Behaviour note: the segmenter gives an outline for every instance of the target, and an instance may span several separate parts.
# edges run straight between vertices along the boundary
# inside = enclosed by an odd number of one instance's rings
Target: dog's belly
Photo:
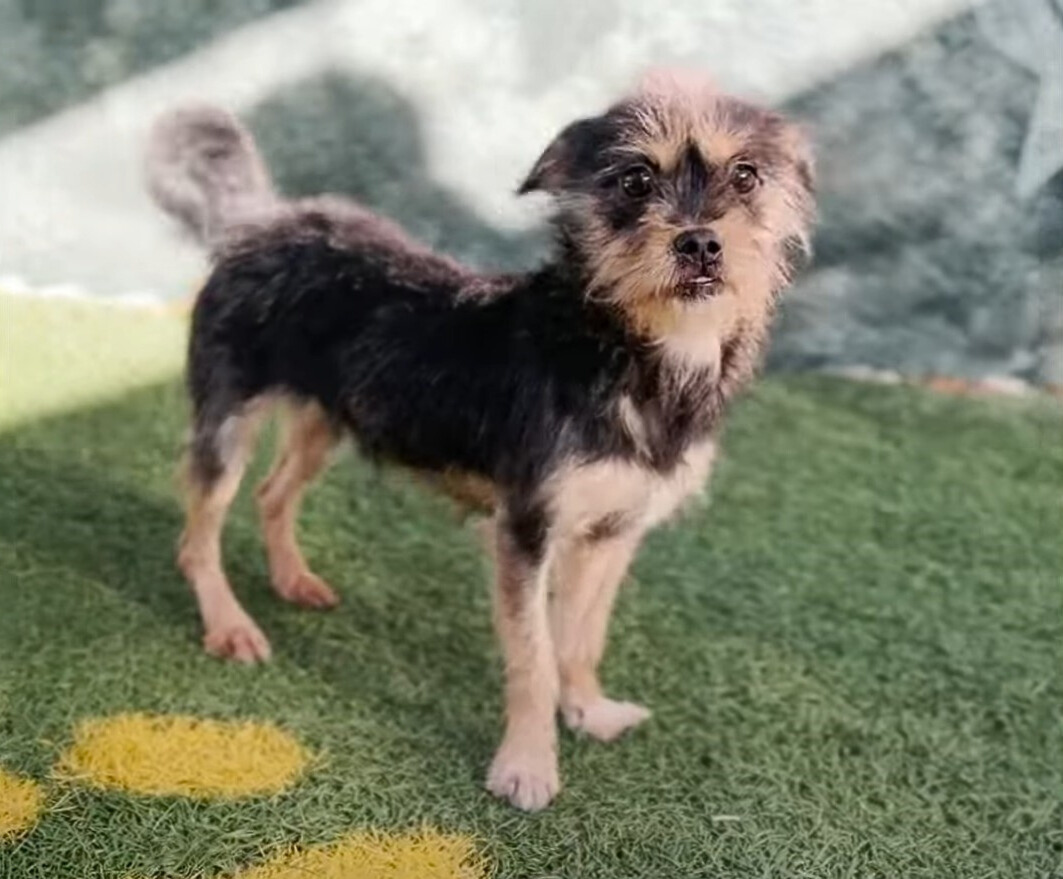
[[[432,487],[451,498],[467,513],[489,514],[493,512],[497,503],[497,490],[495,484],[485,477],[472,473],[451,468],[438,472],[414,470],[415,475]]]
[[[594,534],[604,521],[613,521],[616,527],[648,530],[669,518],[684,501],[703,487],[710,472],[715,453],[715,441],[708,439],[691,445],[677,466],[670,473],[662,474],[628,461],[618,459],[573,465],[558,472],[548,481],[547,490],[552,525],[567,534]]]

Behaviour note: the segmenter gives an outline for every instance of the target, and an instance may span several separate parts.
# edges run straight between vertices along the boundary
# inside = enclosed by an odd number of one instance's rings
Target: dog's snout
[[[713,262],[719,259],[722,252],[722,243],[717,235],[713,230],[704,228],[683,231],[674,239],[673,246],[678,254],[698,262]]]

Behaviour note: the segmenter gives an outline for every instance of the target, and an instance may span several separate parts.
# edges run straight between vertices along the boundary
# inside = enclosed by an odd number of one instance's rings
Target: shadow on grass
[[[1061,457],[1058,411],[951,401],[903,390],[794,379],[763,385],[728,425],[729,454],[714,487],[714,512],[649,541],[633,573],[636,601],[620,609],[606,684],[657,709],[654,723],[613,749],[562,738],[566,793],[548,814],[530,823],[492,802],[478,785],[499,731],[499,700],[483,566],[475,541],[447,515],[447,503],[360,463],[342,462],[309,497],[301,531],[311,564],[340,589],[345,603],[331,615],[289,608],[271,595],[247,490],[233,514],[226,542],[229,572],[242,598],[274,642],[277,657],[268,669],[247,671],[200,660],[194,602],[171,563],[180,517],[171,479],[185,410],[177,381],[0,434],[0,558],[15,558],[16,578],[4,582],[0,651],[18,656],[0,711],[27,754],[44,733],[65,736],[72,716],[89,709],[163,704],[173,710],[241,711],[294,724],[330,753],[330,766],[283,803],[176,808],[164,816],[110,795],[72,793],[123,845],[133,830],[151,848],[173,818],[185,829],[163,842],[176,864],[187,865],[186,835],[193,835],[205,864],[252,854],[259,839],[240,827],[269,827],[270,838],[334,836],[342,827],[433,821],[486,834],[510,875],[776,875],[781,863],[808,863],[816,876],[867,875],[1027,875],[1026,866],[1059,863],[1059,705]],[[13,858],[19,876],[51,845],[83,858],[82,835],[69,832],[56,812]],[[46,616],[20,594],[19,571],[33,570],[25,582],[56,590]],[[123,615],[114,639],[97,641],[119,604],[148,611]],[[738,826],[713,823],[716,815],[739,816]],[[131,875],[115,854],[111,876]],[[874,851],[851,841],[877,839]]]
[[[497,731],[495,688],[482,685],[494,676],[485,569],[471,533],[461,527],[444,502],[347,456],[310,493],[302,521],[303,542],[313,565],[342,592],[343,604],[335,613],[318,614],[287,606],[271,593],[250,495],[268,460],[267,438],[233,508],[224,539],[227,571],[241,600],[271,638],[278,663],[297,663],[343,698],[356,699],[364,708],[389,714],[388,725],[418,728],[418,738],[435,727],[447,727],[439,742],[461,740],[475,751],[487,748]],[[175,382],[146,388],[101,406],[51,418],[0,435],[0,478],[6,502],[0,504],[0,539],[35,566],[66,569],[145,609],[161,621],[188,626],[188,651],[199,651],[199,623],[192,594],[173,565],[173,551],[182,520],[173,467],[183,431],[181,393]],[[464,711],[449,711],[443,694],[463,693]],[[468,715],[470,688],[478,711]]]

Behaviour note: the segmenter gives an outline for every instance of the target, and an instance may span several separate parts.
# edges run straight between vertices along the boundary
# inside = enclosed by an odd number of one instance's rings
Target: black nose
[[[710,229],[694,229],[682,232],[674,239],[673,246],[677,253],[696,262],[714,262],[719,259],[722,251],[722,244],[715,232]]]

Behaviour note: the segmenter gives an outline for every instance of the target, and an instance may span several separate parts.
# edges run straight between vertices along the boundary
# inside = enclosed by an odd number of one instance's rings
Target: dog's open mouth
[[[685,298],[691,298],[706,297],[714,295],[722,289],[722,278],[717,275],[701,274],[681,281],[678,287],[678,292]]]

